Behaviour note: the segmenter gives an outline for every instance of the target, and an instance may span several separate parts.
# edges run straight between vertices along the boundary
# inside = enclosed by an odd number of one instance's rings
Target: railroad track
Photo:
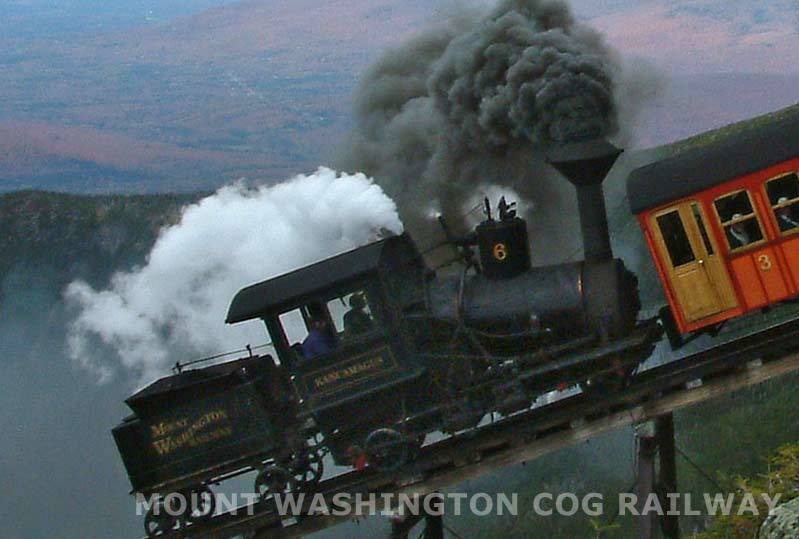
[[[351,471],[320,482],[316,490],[331,498],[338,493],[354,494],[359,493],[427,494],[504,467],[529,461],[548,453],[589,439],[600,434],[645,421],[735,390],[799,371],[799,319],[774,322],[756,333],[733,338],[711,349],[698,352],[638,373],[628,388],[611,395],[578,394],[494,421],[475,430],[446,438],[424,447],[415,461],[396,473],[380,473],[374,470]],[[214,516],[211,520],[160,537],[167,538],[218,539],[241,535],[260,539],[297,537],[332,526],[352,518],[344,515],[306,514],[298,519],[277,515],[274,502],[267,500]]]

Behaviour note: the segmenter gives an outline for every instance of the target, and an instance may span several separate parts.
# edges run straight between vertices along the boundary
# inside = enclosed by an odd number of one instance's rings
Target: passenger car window
[[[675,210],[657,217],[657,222],[670,257],[671,261],[673,267],[678,267],[691,262],[695,260],[695,256],[682,222],[678,210]]]
[[[767,194],[776,220],[781,232],[785,233],[799,229],[799,176],[795,173],[790,173],[783,176],[768,181],[766,185]]]
[[[752,204],[748,191],[743,190],[720,197],[715,202],[715,207],[731,251],[736,251],[763,240],[763,235],[759,221]]]
[[[376,328],[375,318],[370,307],[367,294],[362,290],[356,290],[329,301],[327,305],[335,328],[340,337],[346,339],[367,333]]]

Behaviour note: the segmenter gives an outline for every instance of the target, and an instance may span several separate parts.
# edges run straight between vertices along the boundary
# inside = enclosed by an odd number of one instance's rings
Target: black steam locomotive
[[[408,461],[430,431],[455,433],[476,427],[488,413],[510,414],[527,408],[544,392],[577,384],[592,390],[620,384],[652,350],[661,333],[657,320],[639,320],[637,278],[612,254],[601,182],[621,152],[605,141],[594,140],[551,151],[548,161],[577,187],[585,261],[531,268],[526,225],[509,204],[501,200],[496,217],[486,203],[486,218],[470,236],[455,240],[463,256],[458,272],[445,275],[430,270],[408,235],[391,237],[241,290],[232,301],[226,322],[263,320],[277,356],[262,355],[180,373],[160,380],[127,399],[135,414],[113,431],[135,491],[145,494],[179,492],[208,494],[208,484],[245,471],[258,470],[255,487],[262,496],[293,489],[312,488],[322,475],[322,457],[329,453],[336,464],[394,469]],[[147,516],[147,532],[153,534],[181,525],[178,518]],[[189,521],[206,518],[213,510],[211,502],[182,516]]]

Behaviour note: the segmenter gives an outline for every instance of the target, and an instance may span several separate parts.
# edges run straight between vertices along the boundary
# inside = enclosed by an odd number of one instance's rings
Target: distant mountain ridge
[[[162,227],[178,222],[182,206],[200,198],[201,194],[181,195],[168,194],[139,196],[121,195],[88,196],[38,191],[21,191],[0,195],[0,284],[12,272],[25,270],[57,276],[56,289],[77,278],[85,279],[94,284],[105,284],[112,273],[141,263],[150,250]],[[0,296],[0,311],[4,310]]]
[[[0,66],[6,66],[0,100],[0,190],[27,188],[140,192],[212,188],[243,176],[274,181],[328,163],[337,142],[349,127],[350,95],[358,74],[388,44],[421,27],[431,8],[421,0],[405,2],[354,0],[321,4],[310,0],[241,1],[160,23],[109,31],[87,32],[63,41],[35,40],[0,49]],[[63,179],[53,175],[67,161]],[[78,178],[84,172],[96,188]],[[105,173],[97,175],[97,166],[104,167]]]
[[[186,0],[166,0],[163,19],[130,26],[136,17],[146,17],[147,1],[134,0],[123,26],[88,26],[78,33],[55,37],[43,27],[41,37],[0,33],[0,62],[5,81],[0,87],[0,190],[49,189],[83,193],[191,191],[214,188],[241,177],[272,182],[330,163],[351,125],[351,95],[359,73],[388,46],[401,41],[436,17],[438,2],[382,0],[342,0],[321,3],[317,0],[204,0],[186,16]],[[647,104],[631,140],[636,147],[657,145],[710,128],[778,108],[799,100],[799,76],[790,74],[698,75],[674,76],[664,97]],[[598,5],[576,0],[575,10],[601,29],[628,28],[631,4],[628,0],[612,0]],[[689,2],[669,16],[680,17],[685,9],[715,17],[719,2]],[[749,30],[763,47],[751,54],[769,58],[767,25]],[[0,14],[27,13],[42,0],[0,6]],[[93,9],[100,9],[94,0],[75,0],[68,4],[94,21]],[[756,6],[749,1],[736,0],[742,22],[753,18]],[[780,0],[762,5],[768,22],[786,5]],[[48,4],[47,13],[62,13],[66,8]],[[786,24],[795,19],[794,9],[786,11]],[[0,20],[0,29],[10,24],[13,19]],[[663,7],[657,0],[641,4]]]

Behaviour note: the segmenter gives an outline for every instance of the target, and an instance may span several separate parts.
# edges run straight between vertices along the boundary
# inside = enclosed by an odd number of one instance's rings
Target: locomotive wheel
[[[324,472],[324,468],[322,456],[316,451],[311,450],[307,454],[297,457],[292,464],[293,480],[297,489],[301,490],[313,488],[321,479]]]
[[[283,494],[295,491],[294,477],[286,468],[276,465],[271,465],[260,471],[256,477],[254,487],[261,500],[265,499],[276,494]]]
[[[329,453],[329,449],[326,445],[326,441],[323,435],[319,432],[315,433],[307,440],[308,450],[309,451],[315,452],[322,458]]]
[[[605,374],[590,378],[585,382],[579,384],[580,389],[585,393],[602,397],[616,393],[626,388],[631,376],[635,369],[633,368],[628,368],[619,373],[615,372]]]
[[[452,362],[446,374],[446,378],[447,388],[450,394],[453,398],[457,395],[466,390],[474,383],[475,374],[470,362]]]
[[[214,515],[216,499],[210,488],[206,485],[202,485],[186,493],[189,504],[186,514],[186,517],[189,522],[203,522],[208,520]]]
[[[153,537],[177,530],[179,527],[179,519],[175,516],[168,513],[162,503],[159,501],[157,506],[152,507],[146,512],[144,523],[144,527],[147,537]],[[155,514],[154,507],[158,507],[158,514]]]
[[[407,462],[409,455],[409,444],[407,439],[399,431],[389,428],[382,428],[372,431],[368,436],[365,443],[365,450],[369,464],[384,472],[389,472],[397,469]]]

